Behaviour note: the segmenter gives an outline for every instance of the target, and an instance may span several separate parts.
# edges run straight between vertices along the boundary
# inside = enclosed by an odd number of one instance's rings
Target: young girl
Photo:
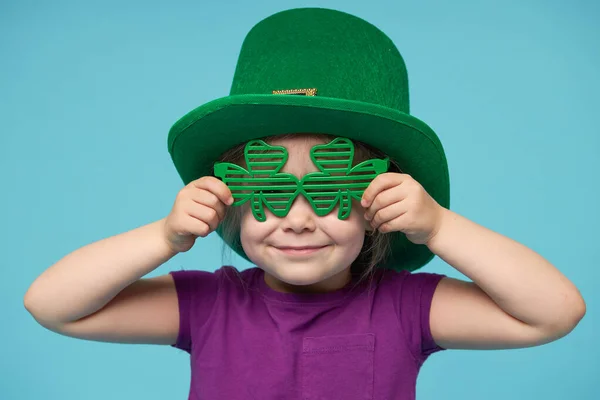
[[[495,349],[537,346],[568,334],[585,314],[585,304],[577,289],[556,268],[532,250],[450,211],[448,169],[441,143],[429,126],[409,114],[407,73],[402,58],[389,38],[371,24],[348,14],[326,9],[293,9],[273,15],[254,26],[243,43],[230,95],[198,107],[176,122],[169,135],[169,152],[186,186],[178,193],[168,216],[150,224],[82,247],[63,258],[34,281],[23,300],[28,310],[40,324],[63,335],[97,341],[170,345],[191,353],[192,378],[189,399],[414,399],[418,371],[429,355],[444,349]],[[143,277],[215,230],[230,247],[257,266],[243,271],[226,265],[213,272],[184,270],[153,278]],[[416,270],[428,263],[435,254],[473,281],[467,282]],[[373,159],[389,161],[389,168],[374,174],[360,174]]]

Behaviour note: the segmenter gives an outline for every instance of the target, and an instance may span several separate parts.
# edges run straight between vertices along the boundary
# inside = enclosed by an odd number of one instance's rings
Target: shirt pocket
[[[313,337],[307,337],[303,338],[302,361],[302,400],[340,399],[349,400],[372,400],[373,396],[374,374],[374,354],[375,334],[359,334]]]

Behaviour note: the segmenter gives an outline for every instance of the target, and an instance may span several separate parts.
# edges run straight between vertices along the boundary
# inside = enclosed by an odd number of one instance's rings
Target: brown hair
[[[363,246],[358,256],[351,266],[351,275],[359,277],[358,283],[368,277],[373,277],[376,268],[389,254],[391,239],[390,235],[376,231],[366,232]],[[228,207],[222,223],[221,232],[225,241],[240,246],[240,231],[242,212],[242,207]],[[353,166],[365,160],[376,158],[386,158],[385,154],[379,150],[365,143],[353,140],[355,147]],[[242,143],[224,152],[220,157],[218,161],[233,163],[245,167],[244,150],[246,143]],[[324,134],[284,134],[260,138],[267,143],[276,140],[300,136],[321,139],[326,143],[333,140],[335,136]],[[390,159],[390,165],[389,172],[401,172],[398,164]],[[226,251],[231,249],[224,243],[222,256],[224,257]]]

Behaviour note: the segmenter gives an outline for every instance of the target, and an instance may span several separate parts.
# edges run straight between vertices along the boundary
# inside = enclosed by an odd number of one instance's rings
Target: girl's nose
[[[282,220],[283,228],[285,230],[290,230],[299,233],[306,231],[313,231],[316,227],[315,217],[317,217],[308,201],[304,196],[300,194],[294,200],[288,213]]]

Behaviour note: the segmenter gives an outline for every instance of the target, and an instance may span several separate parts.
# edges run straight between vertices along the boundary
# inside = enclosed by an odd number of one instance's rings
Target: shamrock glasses
[[[297,195],[302,195],[307,199],[315,213],[320,216],[328,215],[339,203],[338,218],[344,220],[350,215],[353,199],[360,200],[365,190],[374,178],[388,169],[389,159],[370,159],[352,167],[354,155],[354,145],[351,140],[338,137],[329,143],[312,147],[310,157],[319,171],[306,174],[300,180],[293,174],[279,172],[288,159],[288,153],[285,147],[270,145],[261,140],[251,140],[246,144],[244,152],[247,169],[235,164],[222,162],[214,164],[214,174],[222,180],[231,190],[234,200],[233,206],[238,206],[250,201],[252,213],[257,220],[262,222],[266,220],[264,205],[277,217],[286,217]]]

